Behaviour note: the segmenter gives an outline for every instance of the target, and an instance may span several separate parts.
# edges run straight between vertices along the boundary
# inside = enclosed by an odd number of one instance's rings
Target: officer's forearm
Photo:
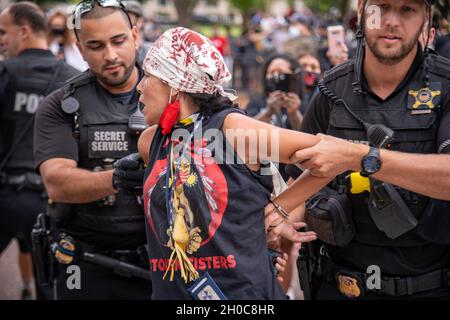
[[[381,150],[382,167],[380,171],[372,176],[377,179],[423,195],[442,200],[450,200],[450,155],[431,154],[427,155],[406,153],[385,150]],[[361,171],[361,158],[368,153],[368,147],[366,146],[356,151],[354,164],[352,170],[357,171]]]
[[[382,168],[378,174],[374,175],[374,177],[405,189],[434,198],[444,200],[450,200],[450,155],[422,155],[401,153],[383,150],[381,153],[383,164]]]
[[[117,192],[112,188],[112,170],[99,172],[93,172],[78,168],[66,167],[57,167],[52,170],[47,170],[46,174],[43,174],[44,182],[49,196],[53,201],[63,203],[89,203],[100,199]]]

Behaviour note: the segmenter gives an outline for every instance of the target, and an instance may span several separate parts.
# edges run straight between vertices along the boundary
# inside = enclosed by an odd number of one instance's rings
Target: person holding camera
[[[300,112],[301,100],[301,84],[299,75],[300,67],[297,61],[289,56],[282,54],[276,54],[269,58],[264,67],[263,72],[264,77],[263,80],[264,94],[251,99],[246,109],[248,115],[258,120],[283,128],[295,130],[299,130],[301,126],[302,116]]]
[[[301,91],[300,68],[299,63],[288,55],[282,54],[276,54],[269,58],[264,67],[264,76],[263,80],[264,94],[252,98],[246,108],[247,114],[257,120],[274,125],[280,128],[295,130],[300,130],[303,117],[300,111],[301,103]],[[286,181],[288,177],[284,170],[285,164],[279,164],[279,171]]]

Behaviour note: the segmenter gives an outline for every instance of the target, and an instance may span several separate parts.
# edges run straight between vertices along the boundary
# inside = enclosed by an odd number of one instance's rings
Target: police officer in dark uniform
[[[320,143],[311,148],[298,151],[295,156],[301,168],[318,177],[327,177],[334,181],[307,204],[306,220],[310,228],[316,231],[324,245],[320,251],[322,259],[321,270],[325,279],[315,295],[319,299],[360,298],[372,299],[383,298],[450,298],[450,217],[450,72],[450,61],[422,49],[418,42],[421,31],[430,27],[427,23],[433,1],[399,0],[384,1],[379,7],[370,7],[372,0],[360,1],[361,27],[358,33],[360,44],[356,58],[336,67],[326,74],[303,122],[302,131],[314,134],[322,133]],[[381,14],[381,26],[373,25],[373,12]],[[295,176],[294,169],[290,165],[288,171]]]
[[[35,113],[41,100],[52,91],[63,85],[64,81],[78,73],[75,69],[62,62],[58,61],[48,48],[46,35],[47,27],[45,15],[37,5],[29,2],[21,2],[4,9],[0,15],[0,45],[5,52],[7,58],[0,66],[0,253],[4,250],[13,237],[19,237],[21,253],[29,253],[31,248],[31,242],[30,238],[31,230],[38,214],[45,211],[46,197],[43,184],[39,175],[34,172],[34,167],[32,149],[33,145],[33,132],[32,127]],[[38,289],[38,297],[41,297]]]
[[[55,247],[53,251],[58,262],[56,272],[56,299],[149,299],[151,295],[151,283],[145,276],[148,264],[145,246],[145,229],[143,209],[136,194],[132,194],[133,185],[142,187],[143,172],[136,160],[124,161],[129,168],[135,169],[133,177],[121,176],[120,185],[113,177],[113,164],[115,160],[137,151],[138,133],[145,128],[141,126],[142,115],[138,107],[138,95],[136,87],[142,75],[136,61],[136,50],[138,46],[138,31],[132,25],[120,1],[84,1],[77,5],[73,16],[78,46],[90,69],[66,82],[65,86],[45,99],[37,115],[35,126],[35,163],[43,178],[49,197],[53,202],[49,209],[49,214],[56,226]],[[129,268],[124,268],[124,263],[139,271],[144,277],[129,272]]]

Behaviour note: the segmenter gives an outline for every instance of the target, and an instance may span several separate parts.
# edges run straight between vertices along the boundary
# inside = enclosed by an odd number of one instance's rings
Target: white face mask
[[[300,31],[297,27],[293,26],[290,26],[289,29],[289,33],[293,39],[294,38],[299,37],[301,35]]]

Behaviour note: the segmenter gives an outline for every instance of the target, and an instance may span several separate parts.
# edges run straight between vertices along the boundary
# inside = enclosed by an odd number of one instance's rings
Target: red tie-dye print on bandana
[[[235,94],[224,90],[223,84],[231,80],[232,76],[227,67],[222,56],[212,42],[204,36],[194,31],[182,27],[178,27],[166,31],[152,46],[146,56],[143,67],[146,72],[168,83],[169,86],[176,90],[184,92],[193,93],[217,94],[233,100],[237,98]]]

